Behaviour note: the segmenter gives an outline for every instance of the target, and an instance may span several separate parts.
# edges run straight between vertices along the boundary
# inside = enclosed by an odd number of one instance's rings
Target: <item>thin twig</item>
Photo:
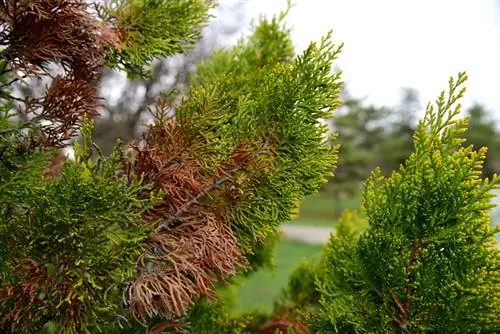
[[[11,99],[19,102],[25,103],[27,101],[24,99],[12,96],[3,92],[0,92],[0,97],[7,99]]]
[[[411,270],[414,264],[417,260],[421,249],[420,242],[416,241],[412,247],[411,252],[410,258],[406,264],[407,278],[408,283],[405,289],[406,299],[405,303],[401,303],[398,296],[389,288],[391,299],[398,309],[399,313],[393,316],[391,316],[393,320],[403,331],[407,332],[407,325],[409,318],[409,312],[411,305],[411,295],[413,288],[413,283],[411,279]]]
[[[168,219],[163,223],[156,228],[156,232],[161,232],[167,229],[174,223],[180,220],[181,216],[185,214],[192,206],[198,204],[200,199],[207,195],[211,191],[217,189],[222,185],[227,182],[231,180],[234,173],[243,169],[242,166],[234,169],[229,172],[229,175],[223,177],[209,185],[200,193],[182,206],[180,210],[173,216]]]
[[[398,318],[404,326],[405,322],[406,324],[408,313],[408,311],[400,301],[398,297],[392,290],[393,289],[389,289],[392,301],[394,302],[398,309],[400,313],[398,317]]]

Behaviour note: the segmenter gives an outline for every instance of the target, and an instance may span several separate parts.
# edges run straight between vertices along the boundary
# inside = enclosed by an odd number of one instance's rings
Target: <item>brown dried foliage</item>
[[[77,80],[91,81],[98,78],[100,69],[104,65],[105,48],[118,44],[117,36],[113,35],[110,28],[89,11],[89,4],[80,0],[33,0],[29,1],[9,0],[0,1],[0,23],[2,42],[9,47],[2,53],[13,62],[16,68],[30,73],[37,67],[49,62],[61,63]]]
[[[52,125],[41,127],[41,142],[34,143],[43,146],[59,147],[64,146],[66,141],[74,135],[81,125],[80,121],[83,115],[91,117],[95,116],[99,105],[97,97],[97,84],[101,69],[104,65],[106,53],[109,48],[116,48],[121,44],[119,35],[114,28],[101,20],[96,13],[91,13],[88,2],[79,0],[33,0],[29,1],[11,0],[0,0],[0,44],[8,46],[0,52],[0,57],[9,61],[13,74],[19,71],[28,77],[51,76],[46,67],[50,64],[60,64],[65,71],[65,75],[54,78],[44,98],[31,97],[24,102],[25,110],[20,110],[21,114],[41,112],[41,117],[36,120],[48,120]]]
[[[138,271],[128,290],[128,297],[132,313],[139,321],[157,315],[172,318],[183,316],[195,299],[201,296],[214,297],[214,285],[219,281],[224,282],[225,276],[233,274],[238,267],[245,267],[245,262],[233,233],[224,219],[223,208],[217,204],[216,197],[224,193],[224,189],[233,182],[235,173],[252,164],[256,155],[242,145],[236,148],[227,163],[217,167],[213,175],[207,175],[206,168],[190,154],[188,140],[184,137],[182,126],[174,120],[169,120],[162,126],[153,126],[150,131],[144,148],[136,148],[137,154],[133,168],[135,173],[144,176],[144,182],[155,183],[155,189],[164,191],[165,195],[144,218],[146,223],[155,225],[156,233],[146,240],[146,250],[139,259]]]
[[[97,115],[97,108],[99,100],[97,96],[97,88],[85,81],[66,76],[57,76],[53,81],[41,103],[42,111],[40,115],[42,119],[50,120],[50,124],[42,126],[42,132],[44,136],[43,141],[44,146],[56,147],[60,146],[64,146],[64,142],[73,137],[80,127],[83,116],[91,118]]]
[[[0,332],[6,332],[10,326],[11,333],[21,330],[27,333],[30,333],[39,328],[31,328],[30,323],[38,324],[51,319],[43,319],[49,314],[62,313],[65,322],[75,328],[82,324],[83,313],[85,312],[79,299],[78,294],[74,294],[69,298],[70,291],[74,286],[75,282],[71,275],[64,274],[58,275],[59,279],[55,279],[56,276],[49,273],[46,266],[42,265],[31,259],[24,258],[18,261],[13,268],[19,281],[14,284],[7,284],[0,288]],[[65,270],[64,266],[60,266],[58,270]],[[64,299],[64,303],[58,306],[62,299]]]
[[[21,328],[25,332],[30,332],[31,329],[29,324],[39,316],[39,310],[46,306],[47,300],[43,300],[41,293],[48,294],[49,287],[52,283],[52,279],[48,274],[46,269],[31,259],[22,259],[13,267],[19,279],[18,283],[14,285],[8,285],[0,288],[0,329],[6,330],[9,326],[13,332]],[[5,309],[5,313],[1,312]]]
[[[206,213],[188,217],[185,222],[167,232],[155,234],[148,239],[146,243],[148,248],[141,256],[139,260],[139,273],[129,289],[129,299],[132,303],[131,310],[133,315],[140,319],[146,316],[151,317],[159,315],[171,317],[179,317],[185,314],[195,299],[203,295],[213,297],[213,287],[217,280],[223,280],[224,276],[234,274],[235,269],[242,261],[238,247],[230,230],[212,214]]]

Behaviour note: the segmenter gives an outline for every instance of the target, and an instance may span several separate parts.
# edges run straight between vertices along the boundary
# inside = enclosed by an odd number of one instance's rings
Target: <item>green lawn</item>
[[[272,311],[273,302],[279,294],[281,289],[285,287],[288,281],[288,277],[302,259],[311,259],[321,256],[322,246],[310,245],[296,242],[282,241],[277,245],[276,252],[276,267],[274,271],[266,270],[262,270],[253,274],[240,286],[236,288],[236,305],[234,311],[236,314],[245,312],[256,311],[261,311],[268,312]]]
[[[315,258],[321,255],[322,247],[319,246],[283,240],[277,247],[276,252],[276,267],[274,272],[267,270],[260,271],[252,275],[245,283],[240,286],[236,287],[236,306],[234,310],[235,314],[253,311],[259,311],[268,312],[272,311],[273,302],[279,294],[281,289],[286,286],[290,274],[302,259],[308,259]],[[323,193],[319,193],[305,199],[301,206],[300,214],[298,218],[288,224],[334,227],[336,223],[334,216],[334,200]],[[342,209],[359,209],[359,197],[342,202]],[[498,236],[500,240],[500,232]],[[500,220],[497,216],[496,219]]]
[[[274,272],[267,270],[259,271],[254,274],[240,286],[236,290],[237,297],[234,312],[239,313],[251,311],[261,311],[268,312],[272,311],[273,302],[280,292],[281,289],[286,286],[290,274],[295,267],[299,264],[302,259],[309,259],[320,256],[322,250],[322,246],[303,244],[305,243],[292,242],[284,240],[277,246],[276,253],[276,267]],[[330,196],[324,193],[318,193],[306,198],[301,205],[299,217],[288,224],[334,227],[336,223],[335,216],[334,199]],[[342,201],[342,209],[359,209],[359,195],[353,199]]]
[[[307,197],[301,204],[299,217],[288,224],[322,226],[330,228],[336,225],[335,212],[335,201],[332,196],[319,191],[318,193]],[[360,196],[355,196],[354,198],[341,201],[341,210],[349,209],[350,210],[357,210],[360,206]]]
[[[326,219],[306,218],[302,217],[286,223],[287,224],[295,225],[299,225],[323,227],[334,228],[337,222],[335,219]]]

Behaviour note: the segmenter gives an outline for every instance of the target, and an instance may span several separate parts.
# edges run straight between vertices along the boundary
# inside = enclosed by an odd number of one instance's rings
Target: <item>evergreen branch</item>
[[[406,329],[406,325],[408,320],[408,311],[405,307],[400,301],[398,297],[392,290],[393,289],[389,289],[392,301],[394,302],[397,307],[399,311],[399,313],[393,316],[392,317],[392,318],[402,330],[407,331]]]
[[[387,300],[383,294],[378,291],[375,290],[376,294],[378,295],[381,300],[387,314],[391,319],[393,321],[397,324],[399,328],[403,329],[403,327],[401,323],[401,321],[397,315],[392,314],[391,308],[389,306]]]
[[[204,189],[199,194],[183,205],[179,211],[173,216],[168,219],[163,223],[156,228],[156,232],[161,232],[167,229],[171,228],[172,225],[180,221],[182,216],[193,206],[199,204],[199,201],[204,197],[211,191],[217,189],[224,184],[232,179],[233,175],[237,172],[242,170],[246,167],[242,166],[239,166],[229,171],[224,177],[217,180],[208,186]],[[263,145],[262,149],[257,152],[258,155],[269,153],[268,149],[270,142],[271,138],[271,134],[275,132],[277,125],[278,124],[274,124],[272,129],[269,134],[266,138]],[[166,163],[168,164],[178,158],[173,155]]]
[[[421,250],[421,245],[420,241],[416,241],[412,248],[411,252],[411,256],[406,266],[406,269],[408,273],[408,284],[406,288],[406,292],[407,296],[409,296],[413,290],[413,283],[410,276],[410,271],[414,265],[417,260]],[[405,304],[408,304],[406,308],[407,312],[409,308],[411,303],[409,297],[407,301]]]
[[[161,232],[170,228],[172,224],[174,224],[179,221],[184,214],[193,206],[199,204],[199,201],[204,197],[211,191],[217,189],[221,186],[227,182],[231,180],[233,175],[244,168],[242,165],[238,167],[233,169],[225,176],[221,178],[209,185],[199,194],[183,205],[179,211],[173,216],[168,219],[163,223],[156,228],[156,232]]]
[[[411,279],[411,270],[413,266],[416,261],[421,250],[420,242],[416,241],[413,246],[411,250],[411,255],[406,265],[407,277],[408,283],[405,290],[406,296],[406,300],[403,304],[399,298],[392,289],[389,289],[390,295],[392,300],[396,306],[399,312],[398,314],[392,317],[392,318],[402,330],[407,331],[406,327],[408,322],[409,310],[411,306],[411,300],[410,295],[413,289],[413,283]]]

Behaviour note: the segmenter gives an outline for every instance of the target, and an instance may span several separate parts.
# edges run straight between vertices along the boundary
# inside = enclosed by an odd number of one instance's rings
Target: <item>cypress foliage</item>
[[[180,0],[176,1],[160,0],[112,0],[103,5],[97,4],[96,7],[100,17],[107,22],[113,22],[113,26],[103,32],[115,36],[116,42],[106,55],[106,65],[112,68],[116,68],[126,71],[130,77],[149,74],[144,69],[155,59],[182,53],[194,45],[197,40],[201,38],[201,29],[209,20],[208,10],[214,6],[214,2],[210,0]]]
[[[163,95],[153,111],[154,125],[125,152],[119,144],[110,156],[104,156],[91,139],[92,123],[101,102],[95,89],[103,66],[122,69],[132,76],[145,75],[152,59],[181,52],[196,40],[213,4],[204,0],[164,1],[113,1],[93,7],[85,1],[70,0],[0,1],[0,21],[4,30],[2,43],[8,46],[0,52],[2,70],[0,133],[0,270],[0,328],[2,332],[34,332],[50,325],[58,333],[96,332],[105,331],[136,332],[148,327],[151,332],[174,331],[237,333],[248,325],[250,317],[229,319],[226,300],[215,300],[220,286],[271,262],[274,243],[278,240],[279,224],[290,219],[303,197],[317,190],[331,173],[336,161],[336,147],[331,147],[320,118],[328,116],[339,104],[338,96],[341,84],[338,73],[332,73],[332,63],[340,50],[326,37],[296,57],[287,29],[281,23],[282,16],[260,22],[254,28],[254,34],[230,50],[220,50],[194,74],[190,97],[175,106]],[[54,78],[42,96],[31,96],[21,101],[11,94],[11,85],[21,79],[13,74],[20,73],[30,78],[49,77],[48,64],[61,65],[64,73]],[[81,144],[74,143],[75,160],[65,160],[58,150],[74,138],[81,133]],[[11,113],[13,101],[20,112]],[[168,116],[175,107],[175,117]]]
[[[482,165],[486,155],[486,147],[475,151],[462,137],[467,129],[467,119],[457,119],[460,109],[458,102],[464,92],[465,73],[459,73],[457,80],[450,79],[449,92],[440,94],[434,106],[430,105],[414,136],[414,151],[400,170],[385,179],[377,169],[366,183],[363,198],[363,211],[369,226],[365,232],[360,234],[348,228],[341,228],[326,247],[321,272],[317,276],[321,308],[313,323],[313,331],[319,333],[492,333],[500,331],[500,252],[495,246],[488,210],[492,207],[490,190],[497,187],[499,177],[495,176],[490,180],[481,178]]]
[[[0,236],[3,245],[0,296],[1,301],[0,312],[2,318],[0,324],[3,329],[32,331],[49,321],[55,322],[61,333],[71,333],[98,327],[111,314],[120,314],[118,301],[121,296],[120,285],[132,277],[136,260],[142,249],[142,242],[150,232],[141,222],[141,212],[154,202],[149,199],[142,199],[142,193],[148,189],[136,181],[128,185],[115,177],[120,155],[117,150],[107,159],[101,158],[96,162],[91,161],[90,126],[83,128],[83,143],[81,147],[75,146],[75,161],[66,162],[60,172],[60,176],[53,180],[47,180],[43,174],[43,168],[48,165],[39,151],[23,166],[18,166],[1,185],[3,215]]]
[[[137,315],[145,314],[182,316],[193,304],[193,296],[214,295],[217,281],[245,269],[253,270],[269,262],[272,248],[281,223],[290,219],[298,201],[318,189],[332,171],[337,148],[327,145],[326,128],[318,121],[338,106],[339,81],[338,74],[332,74],[332,63],[339,50],[326,37],[319,45],[313,44],[300,56],[291,59],[289,35],[280,28],[280,20],[276,18],[270,21],[262,21],[248,41],[243,41],[231,50],[221,50],[199,69],[194,78],[190,97],[176,108],[176,119],[169,119],[165,114],[166,99],[156,109],[157,123],[151,127],[143,147],[137,147],[137,158],[131,169],[155,184],[156,189],[162,190],[166,195],[149,214],[147,218],[155,222],[156,234],[150,238],[154,251],[143,254],[148,259],[131,288],[132,312]],[[177,290],[173,304],[152,304],[146,293],[161,294],[173,289]],[[185,266],[190,269],[180,273],[173,267],[164,267],[165,260]],[[144,267],[151,267],[161,273],[162,280],[152,277]]]
[[[500,328],[500,291],[499,250],[494,248],[493,231],[489,225],[490,190],[498,186],[498,177],[483,181],[480,176],[487,149],[474,150],[463,141],[467,120],[456,120],[466,74],[460,73],[457,81],[451,80],[448,95],[440,94],[435,107],[430,105],[414,136],[414,151],[403,167],[386,178],[377,169],[366,183],[363,198],[364,218],[347,212],[318,264],[302,264],[294,273],[272,320],[256,313],[234,318],[229,315],[230,300],[224,286],[272,262],[272,249],[279,237],[279,225],[293,216],[301,199],[321,187],[335,166],[337,152],[320,121],[339,106],[340,74],[332,72],[332,65],[341,49],[331,43],[330,33],[318,43],[313,43],[301,54],[295,56],[288,31],[281,22],[286,12],[270,20],[262,19],[253,29],[253,34],[229,50],[219,50],[194,73],[189,97],[175,106],[169,96],[161,96],[152,112],[155,121],[144,135],[124,151],[119,143],[111,154],[105,157],[91,139],[93,122],[101,102],[95,89],[103,67],[122,69],[131,76],[145,76],[152,60],[187,50],[199,36],[213,3],[207,0],[157,1],[119,0],[96,6],[77,0],[0,1],[1,42],[6,46],[0,53],[0,330],[5,333],[34,332],[51,326],[56,333],[141,332],[239,333],[284,331],[329,333],[396,332],[497,332]],[[23,100],[12,95],[12,85],[23,77],[34,78],[49,77],[48,65],[56,63],[64,72],[53,78],[43,96],[30,96]],[[75,160],[68,161],[58,151],[78,135],[81,142],[74,141]]]
[[[365,184],[362,206],[363,216],[346,210],[325,248],[321,259],[317,262],[303,262],[295,269],[276,303],[273,315],[261,318],[252,328],[260,328],[259,333],[272,333],[268,329],[289,333],[496,333],[500,331],[500,250],[495,245],[494,234],[500,230],[491,228],[489,210],[493,207],[491,190],[498,187],[498,176],[483,180],[481,171],[486,155],[486,147],[476,150],[465,141],[468,118],[458,119],[460,108],[458,101],[465,93],[466,73],[459,73],[457,80],[450,79],[448,93],[442,92],[434,105],[429,105],[425,116],[414,135],[414,150],[404,165],[388,177],[383,176],[380,169],[375,170]]]

